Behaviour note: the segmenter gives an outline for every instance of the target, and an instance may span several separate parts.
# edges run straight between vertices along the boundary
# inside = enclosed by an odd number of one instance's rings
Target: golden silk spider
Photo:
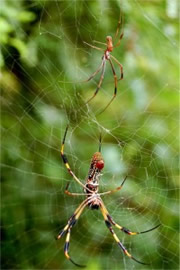
[[[102,57],[102,60],[100,65],[94,73],[86,80],[83,82],[87,82],[91,80],[101,71],[101,75],[96,89],[92,97],[87,100],[86,104],[92,100],[97,94],[102,84],[104,77],[106,66],[106,61],[109,61],[112,71],[114,79],[114,83],[115,87],[114,90],[114,94],[112,98],[108,104],[106,106],[101,113],[107,109],[107,108],[112,102],[116,96],[117,92],[117,88],[118,80],[122,80],[123,78],[123,67],[121,63],[113,56],[111,54],[115,48],[117,48],[120,44],[122,37],[123,39],[124,32],[123,30],[116,44],[114,46],[113,43],[116,39],[118,36],[122,19],[123,18],[120,18],[116,32],[116,33],[113,39],[111,36],[107,36],[106,39],[106,43],[101,42],[93,40],[95,41],[93,42],[106,46],[105,52],[104,49],[90,44],[84,41],[84,43],[92,48],[100,51],[104,51],[104,53]],[[118,65],[120,69],[120,79],[117,78],[116,72],[113,64],[112,60]]]
[[[123,232],[129,235],[134,235],[141,234],[152,231],[160,226],[159,224],[152,228],[145,231],[139,232],[132,232],[128,229],[116,223],[110,215],[103,202],[100,196],[114,193],[118,191],[122,188],[125,181],[127,177],[125,177],[121,185],[114,189],[101,193],[98,192],[99,187],[99,183],[101,174],[104,167],[104,160],[101,153],[101,138],[100,136],[99,151],[93,154],[87,179],[85,184],[83,184],[71,169],[66,156],[64,153],[64,149],[65,141],[68,129],[67,125],[61,147],[61,156],[65,165],[67,169],[70,174],[74,179],[83,189],[83,193],[72,193],[68,190],[69,182],[68,183],[65,190],[65,193],[70,196],[85,196],[86,198],[79,206],[75,211],[71,217],[69,218],[68,222],[64,228],[58,233],[57,239],[59,239],[66,234],[66,237],[64,249],[64,253],[67,259],[77,266],[81,267],[85,267],[85,265],[81,265],[73,261],[69,254],[69,246],[71,230],[76,223],[86,206],[92,209],[101,210],[106,225],[109,230],[120,248],[124,253],[126,255],[138,263],[142,264],[147,265],[147,263],[142,262],[133,257],[127,250],[121,242],[118,237],[113,230],[113,226],[119,229]]]

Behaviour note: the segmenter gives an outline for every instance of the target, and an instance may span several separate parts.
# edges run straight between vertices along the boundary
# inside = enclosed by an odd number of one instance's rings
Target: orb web
[[[69,175],[60,157],[60,148],[66,125],[70,124],[65,146],[65,151],[72,169],[82,182],[85,182],[93,153],[98,151],[100,133],[102,136],[102,153],[105,163],[100,182],[100,191],[110,190],[120,185],[127,174],[128,177],[122,190],[114,194],[102,198],[110,214],[117,223],[133,231],[143,231],[162,223],[159,228],[151,232],[133,237],[115,229],[118,236],[129,252],[139,260],[151,264],[147,266],[141,266],[124,255],[107,229],[100,211],[92,211],[86,208],[71,233],[70,254],[75,261],[87,265],[88,269],[178,269],[177,223],[178,209],[178,153],[177,124],[178,101],[176,61],[177,49],[177,15],[169,1],[161,1],[145,3],[141,1],[129,1],[125,2],[113,1],[28,1],[25,7],[19,6],[19,12],[24,10],[36,13],[36,18],[30,34],[21,23],[17,29],[28,43],[26,51],[21,57],[4,46],[4,54],[11,64],[8,68],[2,71],[3,78],[2,85],[5,90],[2,97],[2,172],[2,233],[3,269],[71,269],[75,267],[64,257],[63,249],[65,238],[55,242],[54,238],[63,227],[83,199],[70,197],[64,194],[66,184],[70,181],[70,192],[82,192],[81,188]],[[102,53],[86,46],[83,41],[93,44],[94,40],[105,42],[105,36],[115,34],[121,12],[124,18],[124,36],[120,46],[111,53],[123,64],[125,79],[118,82],[117,96],[111,105],[103,113],[99,114],[112,98],[114,89],[113,75],[108,62],[102,86],[97,96],[90,103],[84,104],[94,92],[98,84],[99,74],[90,82],[83,83],[98,67],[102,58]],[[119,68],[115,65],[116,71],[119,76]]]

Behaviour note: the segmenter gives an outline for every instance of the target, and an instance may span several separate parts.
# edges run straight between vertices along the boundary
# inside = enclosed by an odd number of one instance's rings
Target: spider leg
[[[83,193],[73,193],[68,190],[68,189],[70,182],[68,182],[66,186],[65,193],[66,195],[73,196],[81,196],[79,195],[87,196],[87,194]]]
[[[145,231],[139,232],[132,232],[128,229],[122,226],[121,226],[115,222],[109,214],[109,213],[103,203],[103,207],[106,214],[106,216],[109,222],[116,227],[125,233],[129,235],[134,235],[146,233],[151,231],[159,227],[162,224],[159,224],[152,228]]]
[[[97,94],[101,86],[104,76],[106,64],[106,61],[104,57],[103,62],[102,71],[100,79],[97,87],[92,97],[88,99],[88,102],[87,100],[86,104],[90,102]]]
[[[93,192],[85,186],[76,176],[71,169],[66,156],[64,153],[64,149],[65,141],[68,129],[68,127],[67,125],[65,132],[61,147],[61,156],[66,167],[68,171],[77,183],[80,184],[80,185],[91,193]],[[69,185],[70,184],[66,185],[69,186]]]
[[[124,31],[120,36],[119,40],[118,41],[114,47],[113,45],[113,49],[118,47],[119,46],[124,35]]]
[[[99,41],[93,40],[93,42],[99,44],[107,46],[107,44]]]
[[[68,229],[73,227],[76,223],[78,219],[85,207],[89,202],[89,198],[88,198],[84,200],[78,207],[73,214],[69,219],[67,224],[66,225],[63,229],[63,230],[60,231],[57,237],[57,241],[58,240],[66,233]]]
[[[121,22],[122,24],[122,29],[124,24],[123,18],[121,15],[119,22],[118,20],[118,25],[114,39],[114,41],[117,37],[119,33]],[[115,48],[119,46],[122,38],[123,38],[124,33],[124,29],[123,29],[118,41],[115,46],[112,47]]]
[[[88,43],[84,41],[82,42],[89,46],[97,50],[104,51],[104,49],[97,47]]]
[[[111,58],[119,65],[120,69],[121,76],[119,80],[122,80],[123,78],[123,68],[122,64],[119,63],[119,62],[115,57],[111,55]]]
[[[121,248],[125,255],[126,255],[130,258],[137,262],[138,263],[145,265],[149,265],[148,264],[140,261],[133,257],[127,250],[120,241],[119,239],[112,228],[111,224],[108,219],[107,215],[108,213],[106,209],[103,204],[104,203],[101,203],[100,208],[101,211],[103,215],[105,222],[106,225],[112,234],[119,247]]]
[[[116,73],[112,62],[110,58],[109,60],[112,70],[114,78],[115,87],[114,92],[114,94],[112,98],[108,104],[106,106],[99,114],[102,114],[108,107],[112,102],[116,96],[117,92],[117,82],[118,82]]]
[[[88,79],[81,81],[76,81],[72,82],[74,81],[68,82],[65,83],[85,83],[89,81],[95,77],[100,71],[102,69],[103,61],[103,59],[100,65],[97,69]]]
[[[86,80],[83,82],[87,82],[94,78],[96,74],[98,74],[101,69],[102,69],[104,61],[104,56],[100,65],[96,71]]]
[[[64,253],[67,259],[69,260],[75,265],[79,267],[82,267],[83,268],[87,266],[78,264],[72,260],[69,254],[68,255],[69,247],[70,237],[71,229],[69,228],[67,233],[66,240],[64,248]]]
[[[125,233],[129,235],[136,235],[146,233],[154,230],[160,226],[162,224],[159,224],[152,228],[145,231],[139,232],[132,232],[128,229],[124,227],[117,224],[108,213],[107,216],[107,217],[111,224],[113,225]]]
[[[117,191],[121,190],[127,178],[127,176],[126,176],[121,184],[121,185],[116,188],[112,190],[101,193],[98,194],[100,195],[106,195],[117,192]]]
[[[113,39],[115,40],[117,37],[118,36],[121,24],[123,25],[123,17],[120,13],[120,17],[118,22],[117,29],[115,35]]]

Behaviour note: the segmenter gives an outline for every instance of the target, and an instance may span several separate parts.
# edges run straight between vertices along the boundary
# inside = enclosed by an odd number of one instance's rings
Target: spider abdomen
[[[98,210],[99,209],[99,205],[95,204],[90,206],[91,210],[96,210],[94,209]]]
[[[94,204],[90,203],[89,206],[91,210],[98,210],[99,209],[99,205],[98,204]]]

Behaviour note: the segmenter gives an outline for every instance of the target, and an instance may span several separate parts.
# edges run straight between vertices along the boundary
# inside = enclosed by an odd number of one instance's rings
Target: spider
[[[65,141],[68,129],[67,125],[61,147],[61,156],[66,167],[68,171],[77,183],[83,187],[83,193],[72,193],[68,190],[69,182],[67,184],[65,191],[66,194],[70,196],[85,196],[86,198],[79,206],[72,215],[69,219],[67,225],[58,233],[57,239],[59,239],[66,234],[66,239],[64,249],[64,253],[67,259],[71,261],[75,265],[81,267],[85,267],[85,265],[81,265],[73,261],[69,254],[69,246],[71,230],[76,223],[85,208],[85,207],[89,207],[91,210],[96,209],[96,210],[100,209],[104,218],[105,223],[121,250],[125,253],[124,254],[138,263],[148,265],[148,264],[140,261],[135,258],[131,255],[120,241],[118,237],[115,233],[112,226],[114,226],[119,229],[123,232],[129,235],[133,235],[142,234],[153,230],[160,226],[159,224],[152,228],[145,231],[139,232],[132,232],[128,229],[124,227],[117,224],[110,215],[103,202],[101,198],[102,195],[106,195],[114,193],[118,191],[122,188],[127,176],[125,177],[120,186],[116,187],[115,189],[111,190],[101,193],[98,192],[100,177],[102,174],[102,170],[104,167],[104,160],[101,153],[101,135],[99,142],[99,151],[93,154],[87,178],[85,185],[81,182],[71,169],[66,156],[64,153],[64,149]]]
[[[115,86],[114,90],[114,94],[112,98],[108,104],[106,106],[101,113],[106,110],[116,96],[117,92],[117,86],[118,80],[113,63],[111,59],[112,58],[120,68],[120,73],[121,75],[119,80],[122,80],[123,78],[123,67],[121,63],[113,56],[112,57],[111,53],[115,47],[116,49],[120,44],[122,37],[123,39],[124,32],[122,32],[117,43],[113,47],[113,40],[111,36],[107,36],[106,39],[106,43],[101,42],[93,40],[95,41],[93,42],[106,46],[106,48],[105,52],[103,48],[101,48],[97,47],[88,43],[84,41],[85,44],[93,48],[94,49],[101,51],[104,51],[104,54],[103,54],[101,63],[97,70],[84,82],[87,82],[91,80],[101,71],[101,74],[99,82],[97,87],[93,95],[86,103],[86,104],[90,102],[97,94],[102,84],[104,77],[105,70],[106,66],[106,61],[109,61],[112,71],[114,78],[114,82]],[[118,25],[114,39],[114,41],[115,41],[119,33],[119,31],[122,19],[120,19],[118,23]]]

